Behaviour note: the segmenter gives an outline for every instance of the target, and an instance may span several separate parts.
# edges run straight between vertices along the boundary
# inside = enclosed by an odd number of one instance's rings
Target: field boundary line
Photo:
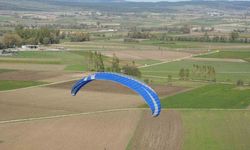
[[[242,74],[240,73],[245,74],[250,74],[250,71],[241,71],[243,72],[235,71],[223,71],[221,72],[217,72],[215,73],[224,74],[232,74],[230,73],[237,74]],[[179,73],[179,71],[142,71],[145,73]]]
[[[220,51],[218,50],[216,51],[211,51],[206,53],[202,53],[196,54],[195,55],[191,54],[190,56],[186,56],[184,57],[171,60],[169,60],[161,62],[148,65],[139,66],[138,68],[145,68],[153,66],[155,66],[168,63],[173,62],[179,61],[190,58],[203,55],[207,55],[215,53],[218,53]]]
[[[53,85],[59,84],[72,81],[79,80],[82,78],[75,78],[73,79],[72,79],[60,81],[49,83],[42,84],[38,85],[32,86],[21,88],[14,89],[1,91],[0,92],[1,93],[14,92],[15,91],[29,89],[39,87],[43,87]]]
[[[151,110],[148,108],[124,108],[122,109],[114,109],[104,110],[89,112],[75,113],[59,115],[50,116],[38,117],[26,118],[20,119],[16,119],[10,120],[0,121],[0,125],[2,124],[17,123],[21,123],[35,121],[44,120],[53,119],[69,117],[85,115],[100,114],[104,113],[117,112],[125,111],[138,110]],[[229,109],[211,108],[162,108],[162,110],[172,110],[189,111],[197,110],[200,111],[250,111],[250,109]]]
[[[68,117],[74,116],[87,115],[96,114],[105,113],[114,112],[127,111],[141,109],[149,109],[147,108],[125,108],[123,109],[114,109],[104,110],[89,112],[75,113],[59,115],[50,116],[38,117],[26,118],[20,119],[8,120],[4,121],[0,121],[0,124],[14,123],[23,122],[33,121],[40,120],[52,119]]]

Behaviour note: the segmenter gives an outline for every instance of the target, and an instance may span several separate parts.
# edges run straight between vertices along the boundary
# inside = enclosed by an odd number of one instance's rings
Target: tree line
[[[71,42],[79,42],[90,41],[90,37],[89,33],[81,32],[74,32],[76,33],[72,33],[66,34],[64,38],[68,37],[69,38]]]
[[[34,45],[41,44],[58,44],[61,38],[60,35],[60,30],[55,29],[46,27],[40,28],[31,28],[33,29],[26,28],[22,26],[17,26],[15,29],[15,34],[21,38],[23,44],[30,44]]]
[[[105,66],[104,60],[104,56],[99,52],[95,51],[89,51],[87,55],[87,67],[88,71],[95,71],[102,72],[106,71],[111,72],[123,73],[129,75],[139,77],[141,77],[141,73],[139,69],[136,66],[134,60],[131,64],[127,64],[121,67],[119,58],[114,54],[113,55],[110,65],[111,66]],[[107,65],[107,63],[105,64]]]
[[[25,28],[22,26],[17,26],[14,31],[15,32],[5,33],[3,36],[2,41],[0,41],[0,47],[3,48],[14,48],[23,45],[30,44],[28,45],[47,44],[58,44],[61,38],[60,35],[60,30],[45,28],[33,29]]]
[[[217,35],[213,36],[208,35],[207,31],[203,36],[170,36],[166,33],[160,34],[156,36],[151,36],[158,40],[165,41],[186,41],[203,42],[222,42],[224,43],[229,42],[246,43],[250,43],[250,38],[240,38],[239,33],[237,31],[232,31],[228,36],[220,35],[222,36]]]
[[[182,80],[196,79],[210,81],[214,81],[215,83],[216,79],[216,72],[214,67],[209,65],[201,65],[193,64],[191,71],[189,70],[191,69],[185,68],[181,68],[179,72],[179,79]]]
[[[130,31],[129,33],[128,31],[127,37],[129,38],[144,39],[150,39],[154,36],[149,32],[145,32],[137,31]]]
[[[68,39],[72,42],[78,42],[89,41],[91,36],[87,33],[83,32],[79,32],[69,33],[61,32],[60,30],[46,27],[38,28],[28,28],[21,26],[17,26],[13,32],[6,33],[4,34],[2,39],[0,42],[0,49],[9,48],[13,48],[18,47],[22,45],[35,45],[42,44],[46,45],[51,44],[57,44],[63,39]]]
[[[250,38],[244,37],[246,38],[241,38],[239,35],[239,31],[235,30],[233,31],[228,35],[227,36],[223,35],[209,35],[208,32],[205,32],[203,36],[172,36],[167,33],[159,33],[155,34],[148,32],[150,31],[145,31],[143,30],[139,31],[136,29],[133,31],[128,32],[127,36],[128,37],[124,39],[124,42],[136,42],[132,39],[148,39],[166,41],[185,41],[204,42],[229,42],[246,43],[250,43]],[[177,29],[181,31],[181,33],[189,34],[190,33],[190,29],[189,28],[184,26],[185,27],[179,28]]]

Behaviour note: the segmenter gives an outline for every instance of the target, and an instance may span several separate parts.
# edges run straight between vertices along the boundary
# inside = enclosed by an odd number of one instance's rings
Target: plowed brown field
[[[156,118],[151,117],[148,111],[144,112],[135,132],[133,137],[130,142],[128,149],[131,150],[180,150],[182,146],[183,140],[183,133],[182,122],[180,114],[178,112],[171,110],[169,111],[163,110],[160,116]]]
[[[120,111],[122,112],[117,112],[98,114],[70,117],[55,119],[43,120],[28,122],[12,124],[0,124],[0,149],[3,150],[106,150],[124,150],[137,125],[141,112],[139,111]]]
[[[125,51],[102,51],[102,54],[108,56],[112,57],[113,55],[114,54],[121,59],[132,60],[139,60],[144,59],[144,60],[148,59],[155,60],[160,60],[164,61],[168,60],[172,60],[189,56],[193,55],[191,54],[193,53],[184,52],[166,51],[165,50],[163,51],[158,50],[152,51],[127,51],[123,50]]]

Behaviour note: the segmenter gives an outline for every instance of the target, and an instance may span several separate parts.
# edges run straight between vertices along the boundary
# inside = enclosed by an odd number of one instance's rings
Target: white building
[[[25,49],[35,49],[39,48],[39,45],[22,45],[22,47],[20,48]]]

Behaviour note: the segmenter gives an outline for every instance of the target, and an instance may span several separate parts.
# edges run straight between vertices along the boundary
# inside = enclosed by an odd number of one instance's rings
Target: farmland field
[[[233,62],[213,61],[202,61],[186,60],[182,60],[180,61],[172,62],[155,66],[151,66],[146,68],[141,68],[141,72],[142,71],[144,76],[146,76],[151,77],[149,76],[168,77],[166,76],[171,75],[176,78],[180,77],[178,76],[180,69],[185,68],[183,69],[188,69],[191,71],[194,64],[201,65],[201,66],[205,65],[209,65],[215,67],[216,75],[216,80],[219,81],[225,81],[234,82],[240,79],[246,82],[250,82],[250,63],[244,62]],[[196,79],[200,79],[198,78],[193,78]]]
[[[173,150],[250,150],[250,5],[249,1],[212,1],[194,0],[190,1],[168,0],[116,0],[0,0],[0,150]],[[117,78],[100,81],[96,72],[113,72],[131,76],[131,80],[137,80],[146,84],[156,92],[160,100],[147,89],[136,89],[141,85],[130,83],[131,89],[115,82]],[[82,88],[76,96],[71,90],[76,82],[83,78],[94,80],[91,83],[77,87]],[[158,116],[153,117],[152,113],[160,112]],[[126,78],[121,80],[126,83]]]
[[[238,59],[242,59],[246,61],[250,61],[250,51],[240,51],[234,50],[236,51],[221,51],[217,53],[207,55],[201,56],[198,57],[211,58],[231,58]]]
[[[9,66],[9,68],[17,69],[21,69],[32,70],[36,70],[36,68],[40,68],[46,70],[53,70],[58,66],[56,70],[63,70],[65,69],[71,71],[71,70],[75,71],[77,68],[77,71],[84,69],[86,69],[86,60],[85,55],[86,57],[86,52],[82,51],[65,51],[59,52],[43,51],[45,52],[39,51],[27,51],[25,52],[19,52],[13,56],[11,57],[0,57],[0,68],[2,68],[5,66]],[[83,66],[81,68],[75,67],[73,66],[81,66],[79,65]],[[21,66],[27,66],[26,68]],[[45,67],[40,67],[40,66],[44,66]]]
[[[125,149],[127,144],[135,129],[141,113],[138,111],[123,111],[121,112],[106,113],[100,114],[95,114],[83,116],[77,116],[54,119],[55,120],[43,120],[31,122],[24,123],[10,124],[0,124],[0,133],[1,131],[0,140],[0,149],[25,150],[31,150],[35,149],[38,150],[51,149],[55,150],[70,149],[78,150],[87,149]],[[95,144],[92,143],[95,141]]]
[[[232,85],[214,84],[210,84],[212,85],[203,86],[194,90],[182,93],[172,96],[164,98],[161,99],[162,105],[162,107],[169,108],[213,108],[230,109],[234,109],[247,108],[250,104],[250,88],[242,89],[236,88],[236,86]]]
[[[152,51],[147,51],[143,50],[137,51],[133,50],[135,51],[103,51],[102,54],[103,54],[110,57],[114,54],[121,59],[136,60],[149,60],[149,63],[151,62],[150,60],[154,60],[163,61],[176,59],[191,56],[192,54],[193,53],[183,52],[163,51],[158,50]]]
[[[249,137],[249,127],[250,123],[249,116],[250,114],[248,110],[234,110],[236,111],[223,110],[163,110],[162,115],[157,118],[150,117],[149,111],[141,110],[127,110],[129,111],[112,112],[100,114],[96,114],[75,116],[52,119],[39,120],[30,122],[22,122],[14,124],[1,124],[0,129],[2,134],[0,136],[1,141],[0,148],[23,149],[29,150],[39,145],[39,149],[51,147],[54,149],[60,149],[69,147],[78,149],[84,146],[94,149],[105,148],[137,149],[142,147],[146,150],[156,149],[164,150],[165,148],[189,150],[198,148],[219,150],[236,149],[247,150],[249,146],[247,140]],[[93,145],[90,141],[94,139],[99,142]],[[66,142],[70,139],[76,139],[75,142]],[[18,128],[18,132],[11,132],[11,130],[15,129]],[[29,142],[32,138],[33,142],[22,145],[24,143]],[[111,121],[112,123],[112,130],[109,130]],[[45,145],[40,141],[49,143]],[[60,142],[62,144],[53,144],[56,142]],[[89,134],[97,132],[99,134]],[[229,147],[230,143],[234,145]],[[50,129],[50,133],[46,131]],[[110,134],[108,138],[106,134]],[[118,139],[119,142],[114,142]],[[14,138],[17,136],[21,138]],[[158,145],[156,141],[160,142]],[[39,132],[35,131],[39,129]]]
[[[15,89],[26,87],[38,85],[44,84],[43,82],[31,81],[21,81],[5,80],[0,80],[0,91]]]
[[[211,149],[216,150],[245,150],[249,149],[250,145],[248,141],[250,137],[250,127],[249,129],[250,123],[250,110],[237,110],[233,111],[227,110],[181,110],[180,112],[182,117],[184,132],[184,141],[182,149],[185,150],[192,150],[196,149],[209,150]]]
[[[0,73],[9,72],[13,71],[14,70],[6,69],[0,69]]]
[[[250,48],[249,44],[241,43],[243,44],[233,43],[225,43],[207,42],[202,42],[178,41],[169,41],[151,40],[145,40],[140,43],[140,44],[145,45],[151,45],[163,48],[168,48],[174,50],[194,50],[198,51],[200,50],[204,51],[209,50],[225,50],[235,48],[233,49],[237,50],[237,48],[242,49],[246,48],[246,50]]]

